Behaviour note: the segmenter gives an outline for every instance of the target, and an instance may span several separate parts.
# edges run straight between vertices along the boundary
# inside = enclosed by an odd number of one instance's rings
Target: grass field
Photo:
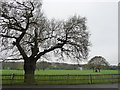
[[[91,83],[90,78],[89,74],[90,76],[90,74],[93,75],[92,78],[92,80],[93,78],[92,83],[96,84],[97,83],[111,83],[115,82],[114,83],[118,82],[118,79],[114,79],[113,81],[112,77],[113,79],[113,76],[111,75],[104,76],[103,74],[118,74],[118,70],[117,72],[117,70],[101,70],[101,72],[93,72],[93,70],[81,70],[83,71],[79,70],[44,70],[46,71],[40,70],[38,71],[37,69],[35,72],[35,75],[43,75],[41,76],[35,76],[36,82],[35,84],[38,85],[42,84],[46,85],[61,84],[70,84],[68,85],[73,84],[89,84]],[[13,81],[9,80],[3,80],[2,83],[4,85],[11,85],[11,84],[15,85],[18,84],[16,85],[24,84],[24,76],[19,77],[15,76],[14,79],[17,79]],[[24,75],[24,71],[22,70],[2,70],[1,73],[2,71],[2,75],[11,75],[11,76],[5,77],[1,77],[4,79],[11,79],[12,77],[12,73],[13,74],[18,75]],[[63,76],[44,76],[46,75],[65,75]],[[71,75],[84,75],[82,76],[70,76]],[[119,78],[119,76],[117,75],[116,77],[115,75],[114,78]],[[93,76],[95,75],[99,75],[99,74],[103,76]],[[22,80],[17,80],[18,78]],[[109,78],[107,79],[105,81],[105,78]],[[67,75],[69,74],[69,78]],[[86,75],[88,76],[83,76]],[[90,80],[87,80],[88,79]]]
[[[35,75],[63,75],[67,74],[74,75],[82,75],[95,74],[117,74],[118,72],[118,70],[101,70],[101,72],[93,72],[93,70],[46,70],[42,71],[44,70],[38,70],[40,71],[36,70],[35,73]],[[0,73],[1,71],[3,75],[6,74],[17,74],[24,75],[24,70],[1,70]]]

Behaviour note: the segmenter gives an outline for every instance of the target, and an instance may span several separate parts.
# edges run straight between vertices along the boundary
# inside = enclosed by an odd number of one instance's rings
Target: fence
[[[68,75],[35,75],[35,79],[38,84],[89,84],[104,83],[116,83],[120,81],[120,74],[101,74],[91,75],[93,74],[87,75],[72,75],[66,74]],[[24,82],[24,75],[17,75],[13,74],[11,75],[2,75],[2,84],[19,84],[21,81],[21,83]]]

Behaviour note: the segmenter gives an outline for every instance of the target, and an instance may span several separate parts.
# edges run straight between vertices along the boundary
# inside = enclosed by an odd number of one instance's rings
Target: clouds
[[[118,59],[118,18],[117,14],[118,16],[117,9],[117,3],[100,3],[98,4],[99,3],[95,4],[98,5],[94,10],[93,15],[94,17],[93,22],[90,17],[89,21],[90,21],[88,25],[90,26],[90,30],[92,34],[90,39],[93,45],[91,49],[90,56],[91,57],[97,55],[101,55],[105,57],[111,64],[117,64],[118,60],[117,57]]]
[[[106,58],[109,63],[110,61],[110,64],[117,64],[118,60],[118,24],[118,8],[116,0],[114,0],[114,2],[111,0],[109,1],[111,2],[95,2],[97,1],[88,2],[91,0],[81,2],[77,0],[43,0],[43,10],[46,15],[49,19],[53,18],[61,20],[62,19],[66,19],[75,14],[79,15],[83,17],[85,16],[87,19],[87,23],[88,29],[90,32],[91,33],[90,40],[92,44],[92,48],[91,46],[90,49],[89,59],[96,55],[100,55]],[[99,1],[101,0],[97,0]]]

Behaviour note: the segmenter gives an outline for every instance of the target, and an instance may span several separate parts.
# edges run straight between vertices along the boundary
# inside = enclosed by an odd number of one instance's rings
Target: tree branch
[[[30,8],[23,3],[21,3],[17,1],[16,2],[16,3],[28,9],[32,9]]]
[[[16,42],[19,43],[24,36],[26,32],[24,32],[17,38]]]
[[[36,28],[34,31],[35,35],[34,40],[34,46],[30,49],[32,49],[32,55],[29,57],[33,57],[36,56],[39,51],[37,38],[38,37]]]
[[[8,26],[9,29],[17,30],[18,31],[23,32],[24,31],[24,28],[19,25],[17,19],[16,21],[15,17],[10,17],[3,12],[3,14],[1,16],[8,20],[10,22],[6,22]],[[13,24],[11,23],[11,19],[15,21],[15,23]],[[16,28],[17,27],[19,28]],[[23,30],[23,31],[22,31],[22,30]]]
[[[40,58],[41,56],[45,54],[58,48],[62,48],[63,47],[65,43],[59,43],[54,46],[48,49],[43,51],[44,52],[40,52],[36,57],[36,60]]]
[[[17,39],[16,37],[12,36],[11,36],[0,34],[0,36],[8,38],[12,38]]]
[[[20,53],[23,57],[24,60],[27,60],[28,57],[24,51],[24,49],[18,44],[20,43],[13,42],[13,45],[14,43],[17,47]]]
[[[23,60],[23,58],[15,58],[13,59],[5,59],[2,61],[9,60],[16,60],[14,61],[18,60],[22,60],[21,59]],[[0,59],[2,59],[1,57]]]

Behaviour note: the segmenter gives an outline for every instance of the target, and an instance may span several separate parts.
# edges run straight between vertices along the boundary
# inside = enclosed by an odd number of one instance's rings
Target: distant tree
[[[23,63],[21,62],[4,62],[3,60],[2,65],[2,69],[7,69],[20,70],[20,69],[23,70]]]
[[[3,60],[2,63],[2,69],[7,69],[8,68],[8,64],[7,66]]]
[[[16,62],[9,62],[11,63],[8,62],[10,66],[10,69],[15,70],[17,69],[18,65]]]
[[[56,65],[55,64],[51,64],[50,67],[50,69],[58,69]]]
[[[29,83],[34,82],[34,74],[36,66],[36,62],[42,57],[48,54],[53,55],[50,53],[54,53],[54,54],[62,57],[67,56],[73,58],[73,60],[81,60],[86,59],[88,55],[89,37],[89,32],[87,31],[86,24],[86,18],[78,16],[74,16],[65,21],[48,20],[44,15],[44,14],[41,9],[42,4],[40,0],[12,0],[9,2],[5,0],[1,0],[3,1],[0,1],[0,47],[0,52],[2,52],[5,50],[11,54],[10,56],[18,58],[22,58],[24,61],[24,69],[25,73],[24,82]]]
[[[23,67],[21,66],[23,66],[21,62],[7,62],[10,63],[10,68],[16,70],[23,69]]]
[[[100,56],[96,56],[94,57],[88,62],[88,66],[91,68],[93,68],[93,71],[98,72],[99,71],[100,72],[101,67],[104,66],[109,66],[109,64],[104,57]]]
[[[36,67],[38,70],[41,69],[44,71],[45,69],[49,68],[49,67],[51,64],[45,61],[40,61],[42,62],[37,62]]]
[[[120,63],[118,63],[118,66],[120,66]]]

